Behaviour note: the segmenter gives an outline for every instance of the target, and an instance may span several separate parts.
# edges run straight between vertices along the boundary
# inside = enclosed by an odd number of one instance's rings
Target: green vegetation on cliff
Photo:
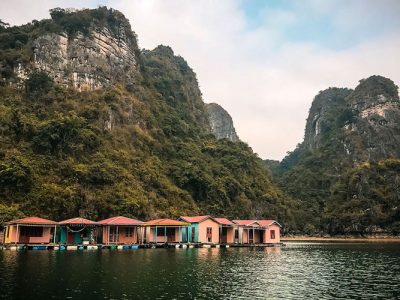
[[[257,217],[262,218],[276,218],[290,228],[295,228],[294,217],[295,208],[293,202],[273,184],[261,161],[245,143],[217,139],[211,135],[207,116],[195,74],[182,57],[175,56],[170,47],[160,46],[153,50],[137,53],[140,73],[137,83],[125,85],[117,84],[100,90],[80,92],[57,85],[45,72],[31,72],[22,89],[10,84],[15,74],[2,73],[7,83],[0,87],[0,221],[23,215],[38,215],[58,220],[79,215],[88,218],[99,219],[119,214],[145,219],[157,217],[173,217],[190,214],[208,214],[239,218]],[[70,24],[71,18],[75,21],[75,13],[55,10],[51,12],[54,20],[46,20],[48,26],[72,26],[73,30],[81,31],[82,27]],[[27,32],[27,44],[36,25],[32,24],[21,27],[2,28],[2,34],[13,37],[17,31]],[[6,66],[9,56],[20,51],[7,46],[0,36],[0,63]],[[92,11],[83,10],[84,14],[106,13],[101,9]],[[11,59],[11,72],[15,69],[17,61]]]
[[[328,232],[334,234],[399,233],[400,193],[399,156],[400,158],[400,105],[397,87],[391,80],[380,76],[373,76],[361,81],[354,91],[346,89],[331,88],[321,92],[315,97],[307,121],[304,141],[278,165],[271,168],[281,189],[301,203],[301,211],[297,220],[299,228],[302,232],[313,234],[321,232]]]

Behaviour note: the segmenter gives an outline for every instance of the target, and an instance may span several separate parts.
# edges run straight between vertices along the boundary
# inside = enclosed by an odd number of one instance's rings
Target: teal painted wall
[[[58,229],[56,239],[58,243],[67,243],[67,229],[66,227],[62,227]],[[93,233],[93,229],[89,228],[85,228],[87,229],[83,230],[84,237],[86,237],[90,240],[92,237]],[[81,232],[75,232],[74,235],[74,243],[82,243]]]
[[[191,223],[187,228],[183,228],[183,241],[186,242],[194,243],[198,243],[199,233],[199,224],[197,223]],[[194,228],[194,238],[192,235],[192,228]]]

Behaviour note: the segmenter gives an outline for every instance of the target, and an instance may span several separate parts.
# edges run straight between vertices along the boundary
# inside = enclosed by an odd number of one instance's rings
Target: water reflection
[[[173,298],[180,299],[206,298],[213,299],[265,299],[310,298],[317,299],[346,298],[398,298],[400,287],[400,244],[324,244],[292,243],[282,248],[176,249],[144,249],[119,251],[67,252],[38,251],[20,252],[0,251],[0,298],[7,299],[100,299],[169,299]]]

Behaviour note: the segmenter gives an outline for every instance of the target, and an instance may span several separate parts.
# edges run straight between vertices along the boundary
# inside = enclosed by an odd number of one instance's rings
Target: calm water
[[[239,248],[221,249],[155,249],[87,251],[82,252],[36,251],[20,252],[0,251],[0,298],[9,299],[191,299],[327,299],[337,298],[378,299],[391,299],[400,298],[400,244],[335,244],[287,243],[287,247],[260,249]]]

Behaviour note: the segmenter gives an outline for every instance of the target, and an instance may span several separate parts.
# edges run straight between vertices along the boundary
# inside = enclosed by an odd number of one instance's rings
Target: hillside
[[[98,9],[77,11],[57,9],[51,11],[52,19],[37,21],[18,27],[0,27],[0,222],[22,215],[38,215],[56,220],[77,216],[98,219],[119,214],[145,219],[159,217],[176,217],[180,215],[205,214],[220,215],[234,218],[265,217],[278,219],[289,228],[294,227],[294,203],[275,186],[257,155],[245,143],[215,138],[211,133],[209,117],[199,89],[195,74],[182,57],[175,56],[171,48],[160,46],[151,51],[138,49],[136,35],[123,15],[117,11],[103,7]]]
[[[362,80],[355,90],[336,88],[330,88],[319,93],[312,103],[306,125],[304,141],[277,166],[273,165],[272,169],[281,188],[290,195],[300,201],[304,212],[303,217],[297,220],[303,231],[312,234],[319,232],[328,232],[333,234],[400,233],[400,104],[397,86],[389,79],[379,76],[372,76]]]

